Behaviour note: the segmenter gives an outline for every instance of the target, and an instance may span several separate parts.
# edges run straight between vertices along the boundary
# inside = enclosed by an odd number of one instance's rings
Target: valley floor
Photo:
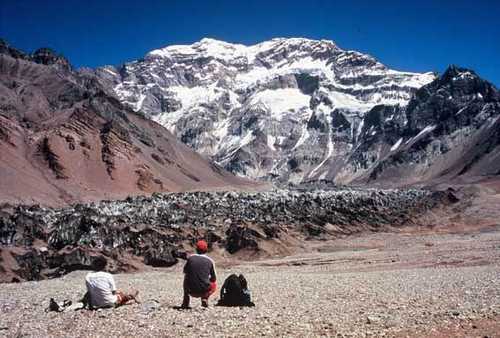
[[[50,298],[75,300],[84,293],[84,272],[75,272],[59,279],[15,284],[3,284],[0,290],[0,336],[172,336],[266,336],[407,337],[500,337],[500,225],[485,229],[458,233],[449,232],[415,233],[408,232],[371,234],[330,241],[309,243],[315,251],[285,258],[252,262],[218,269],[220,283],[231,273],[244,273],[248,280],[256,308],[223,308],[213,306],[219,296],[213,298],[208,309],[202,309],[197,298],[192,300],[193,310],[179,311],[172,308],[181,303],[182,265],[167,269],[115,276],[119,288],[138,288],[143,303],[125,306],[114,310],[53,312],[44,312]]]

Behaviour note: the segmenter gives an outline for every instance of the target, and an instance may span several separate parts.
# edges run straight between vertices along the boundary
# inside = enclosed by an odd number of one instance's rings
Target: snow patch
[[[276,149],[274,145],[275,145],[276,139],[275,137],[271,135],[267,135],[267,144],[269,148],[273,151],[276,151]]]
[[[356,140],[359,140],[359,137],[362,131],[364,124],[364,119],[362,119],[357,128],[356,135]]]
[[[467,109],[467,106],[464,107],[460,109],[460,110],[455,113],[455,115],[459,115],[460,114]]]
[[[283,118],[284,113],[288,111],[296,111],[302,108],[305,108],[309,106],[310,97],[302,93],[299,89],[293,88],[288,88],[284,89],[280,89],[272,90],[268,89],[260,92],[254,95],[251,100],[251,104],[254,105],[263,104],[271,113],[271,117],[279,121]]]
[[[354,111],[366,112],[372,108],[374,104],[370,102],[364,102],[349,94],[344,93],[335,91],[329,93],[329,98],[333,104],[337,108],[343,108],[347,110]]]
[[[422,130],[414,137],[408,140],[405,144],[407,144],[414,140],[418,139],[421,136],[432,131],[436,128],[436,125],[430,125],[432,126],[427,126]]]
[[[114,76],[115,76],[119,75],[115,72],[107,68],[103,68],[104,71]]]
[[[215,85],[205,86],[189,87],[177,86],[169,87],[168,90],[173,93],[174,93],[175,97],[181,101],[182,107],[184,109],[190,108],[204,102],[208,102],[216,100],[221,94],[215,91]]]
[[[218,139],[222,139],[223,138],[228,134],[228,130],[230,122],[229,118],[216,123],[214,126],[214,133],[213,133]]]
[[[318,180],[324,180],[326,177],[328,173],[328,171],[325,171],[325,172],[321,174],[318,178]]]
[[[332,139],[332,130],[330,127],[332,123],[332,118],[330,114],[327,119],[328,121],[329,126],[328,131],[329,129],[328,136],[328,146],[327,144],[328,149],[327,153],[325,157],[321,163],[310,172],[308,176],[309,178],[313,177],[316,173],[328,160],[333,154],[334,150],[334,147]]]
[[[434,125],[430,126],[427,126],[416,135],[415,138],[417,138],[424,134],[429,132],[435,129],[437,127]]]
[[[321,163],[310,172],[308,176],[309,178],[313,177],[318,170],[324,165],[333,154],[334,148],[333,143],[330,136],[332,135],[329,135],[328,149],[327,154]]]
[[[400,138],[390,149],[390,151],[394,151],[398,149],[401,144],[403,140],[403,138]]]
[[[304,124],[302,127],[302,131],[301,135],[299,139],[292,149],[292,151],[296,149],[302,145],[309,137],[309,132],[307,128],[307,124]]]
[[[146,97],[147,96],[141,93],[139,96],[139,98],[135,104],[134,108],[134,111],[139,111],[142,107],[142,105]]]

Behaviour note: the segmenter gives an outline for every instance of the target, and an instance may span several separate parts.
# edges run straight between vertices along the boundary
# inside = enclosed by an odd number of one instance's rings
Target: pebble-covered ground
[[[60,337],[159,336],[175,337],[184,336],[284,336],[315,337],[319,336],[362,337],[397,336],[500,337],[500,227],[487,231],[459,234],[447,233],[441,234],[377,233],[325,242],[310,242],[317,251],[290,257],[242,264],[218,271],[220,282],[232,272],[245,273],[252,291],[255,308],[223,308],[213,306],[219,296],[212,297],[210,309],[202,309],[197,298],[192,301],[193,310],[183,311],[172,309],[181,302],[182,266],[142,273],[116,275],[117,285],[125,289],[133,287],[139,289],[142,302],[115,309],[92,311],[44,312],[50,298],[75,300],[84,293],[84,272],[74,272],[59,279],[15,284],[3,284],[0,289],[0,336],[56,336]]]

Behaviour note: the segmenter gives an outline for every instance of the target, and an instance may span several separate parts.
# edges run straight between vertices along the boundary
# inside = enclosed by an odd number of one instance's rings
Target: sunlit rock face
[[[204,39],[191,45],[170,46],[149,52],[143,59],[117,67],[104,67],[95,71],[115,92],[121,101],[167,127],[182,141],[234,173],[254,178],[296,183],[305,181],[326,179],[341,182],[350,182],[370,168],[373,161],[353,161],[349,157],[364,140],[362,135],[374,136],[366,128],[366,115],[376,106],[383,105],[399,111],[396,107],[405,107],[415,91],[436,78],[432,73],[420,74],[391,70],[370,56],[353,51],[342,50],[331,41],[291,38],[275,39],[251,46],[237,45],[211,39]],[[407,120],[394,112],[394,123],[405,124]],[[370,156],[381,157],[380,150],[370,149]]]

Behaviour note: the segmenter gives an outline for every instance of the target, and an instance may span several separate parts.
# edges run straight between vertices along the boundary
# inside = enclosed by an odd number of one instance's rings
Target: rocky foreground
[[[193,310],[179,311],[172,308],[181,301],[182,272],[180,264],[167,268],[133,274],[121,274],[116,276],[118,286],[125,289],[138,288],[143,302],[111,310],[90,311],[44,312],[50,298],[77,300],[84,292],[83,272],[74,272],[58,279],[2,285],[0,289],[0,336],[66,337],[153,336],[179,337],[184,336],[285,336],[308,337],[328,336],[345,337],[498,337],[500,330],[500,227],[492,226],[481,230],[457,233],[439,233],[435,231],[417,234],[408,232],[368,234],[329,241],[309,241],[311,252],[280,259],[274,259],[242,264],[226,268],[219,267],[220,280],[234,272],[246,274],[256,308],[227,308],[215,307],[217,295],[210,300],[210,309],[202,309],[198,300],[193,301]]]
[[[363,189],[338,189],[327,191],[279,190],[264,192],[207,192],[168,194],[155,194],[151,197],[132,197],[122,201],[108,201],[86,204],[79,204],[59,209],[46,208],[38,206],[17,206],[3,205],[0,209],[0,280],[4,282],[41,279],[60,276],[75,270],[97,269],[105,265],[105,269],[112,272],[137,271],[145,266],[168,267],[178,262],[179,253],[191,248],[191,244],[200,237],[206,238],[211,248],[224,257],[260,258],[270,256],[292,254],[307,239],[325,239],[366,231],[381,231],[409,225],[423,225],[419,217],[430,211],[458,201],[457,197],[450,191],[433,192],[419,189],[397,190]]]

